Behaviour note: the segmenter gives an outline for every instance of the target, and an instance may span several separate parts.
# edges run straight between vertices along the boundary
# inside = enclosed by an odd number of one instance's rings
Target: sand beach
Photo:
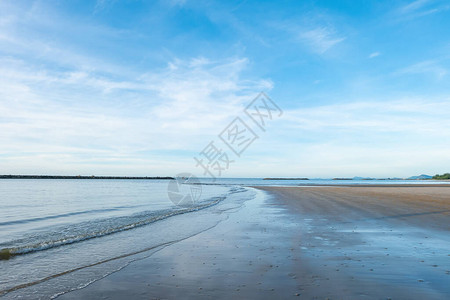
[[[449,234],[450,226],[450,186],[442,185],[401,186],[257,187],[259,195],[254,199],[223,213],[227,215],[225,219],[210,229],[179,242],[160,248],[151,256],[133,263],[121,270],[80,290],[62,295],[61,299],[95,298],[100,299],[179,299],[183,298],[200,299],[286,299],[299,297],[305,299],[447,299],[450,294]]]

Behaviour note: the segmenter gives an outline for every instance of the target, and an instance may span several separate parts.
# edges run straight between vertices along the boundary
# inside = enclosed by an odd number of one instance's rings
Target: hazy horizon
[[[310,177],[306,176],[286,177],[288,176],[280,177],[260,177],[227,177],[223,176],[219,179],[294,179],[299,180],[303,179],[312,180],[321,180],[344,179],[364,179],[362,180],[371,179],[375,180],[396,179],[407,179],[413,177],[428,176],[441,175],[439,174],[419,174],[405,177],[398,177],[390,176],[382,177],[360,176],[357,175],[348,177],[338,177],[334,176],[330,177]],[[145,175],[141,176],[132,176],[134,175],[125,176],[118,174],[99,175],[93,174],[90,175],[86,174],[72,174],[68,175],[54,174],[0,174],[0,176],[23,176],[30,177],[28,176],[45,177],[49,176],[62,177],[75,177],[79,176],[84,178],[85,177],[96,177],[100,178],[105,177],[112,177],[131,178],[135,177],[142,178],[160,178],[165,179],[177,177],[180,174],[170,175],[161,175],[149,176]],[[195,176],[200,179],[217,180],[218,178],[209,177]]]

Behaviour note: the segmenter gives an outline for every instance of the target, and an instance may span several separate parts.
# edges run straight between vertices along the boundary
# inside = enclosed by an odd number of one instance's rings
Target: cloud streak
[[[439,80],[443,79],[448,74],[448,70],[444,67],[440,65],[437,61],[431,60],[426,60],[428,61],[423,61],[404,68],[397,71],[397,74],[416,74],[431,75],[435,78]]]
[[[337,36],[330,28],[324,27],[318,27],[313,29],[300,32],[298,36],[301,42],[305,43],[309,48],[312,51],[319,54],[323,54],[328,51],[335,46],[345,40],[345,38]]]
[[[400,17],[401,20],[410,20],[426,16],[443,12],[449,10],[450,6],[447,1],[433,0],[416,0],[408,4],[402,6],[398,8],[397,13]]]

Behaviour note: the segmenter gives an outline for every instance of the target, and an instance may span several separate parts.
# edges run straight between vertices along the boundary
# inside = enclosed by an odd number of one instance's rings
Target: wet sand
[[[450,187],[440,186],[348,187],[257,187],[265,196],[247,202],[239,208],[224,212],[228,215],[227,219],[211,229],[177,243],[161,248],[150,257],[133,263],[121,270],[80,290],[63,295],[61,299],[97,298],[106,299],[177,299],[184,298],[207,299],[272,299],[276,298],[335,299],[449,299],[450,292]]]

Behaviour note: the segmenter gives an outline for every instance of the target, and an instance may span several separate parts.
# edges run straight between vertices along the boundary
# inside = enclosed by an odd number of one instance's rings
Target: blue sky
[[[450,29],[450,2],[435,0],[394,1],[98,1],[0,1],[0,171],[4,174],[168,175],[186,172],[202,175],[193,158],[229,124],[260,91],[266,92],[283,110],[282,118],[271,121],[266,132],[257,131],[259,138],[223,173],[223,177],[260,177],[277,176],[316,177],[373,176],[378,177],[441,173],[450,171]]]

